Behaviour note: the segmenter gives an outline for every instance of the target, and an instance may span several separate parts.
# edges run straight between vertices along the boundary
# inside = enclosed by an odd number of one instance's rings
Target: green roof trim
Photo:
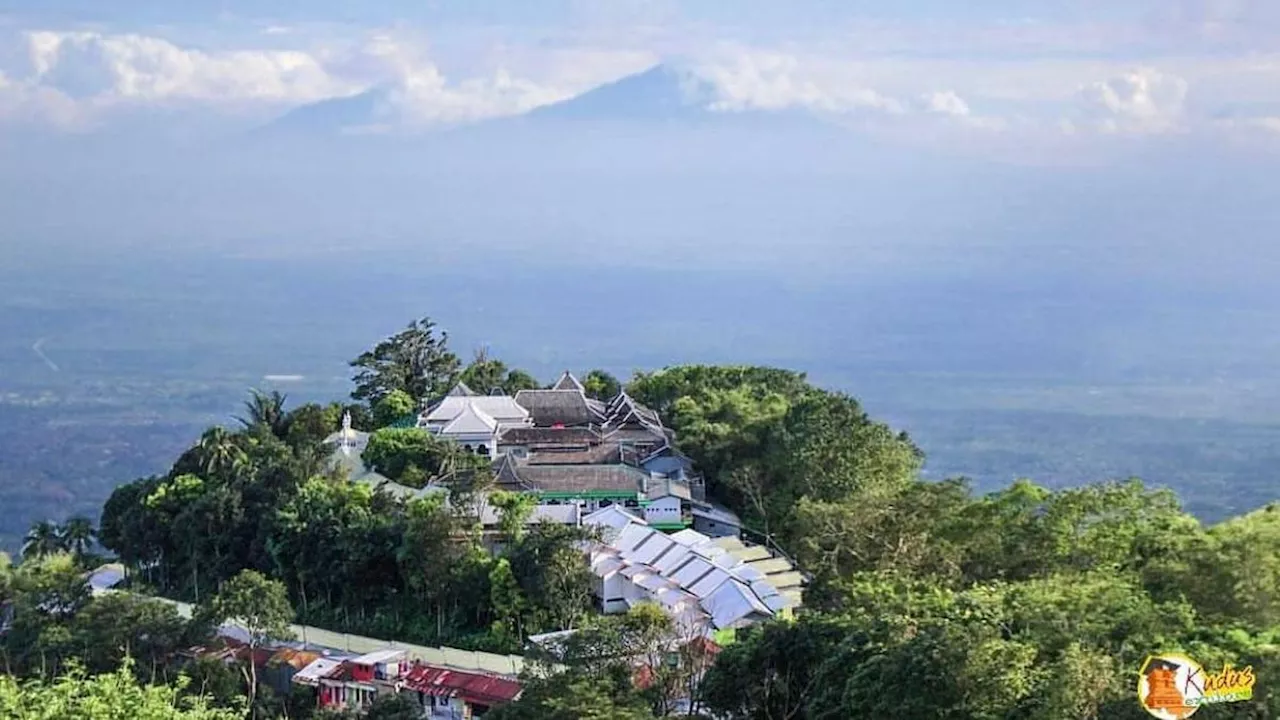
[[[529,493],[540,497],[554,499],[606,499],[637,500],[637,493],[613,490],[584,490],[582,491],[533,491]],[[641,501],[643,505],[647,505],[647,501]]]
[[[690,523],[683,521],[662,521],[660,522],[650,522],[649,525],[655,529],[664,530],[679,530],[687,528]]]

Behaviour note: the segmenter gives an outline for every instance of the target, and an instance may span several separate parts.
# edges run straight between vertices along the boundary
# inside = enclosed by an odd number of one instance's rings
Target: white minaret
[[[340,450],[345,455],[350,456],[352,448],[351,443],[352,428],[351,425],[352,422],[350,412],[348,411],[344,413],[342,420],[342,426],[340,444]]]

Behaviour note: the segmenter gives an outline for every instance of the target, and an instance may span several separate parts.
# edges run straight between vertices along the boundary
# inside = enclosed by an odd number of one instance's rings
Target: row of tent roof
[[[687,529],[668,535],[615,505],[600,510],[583,518],[583,524],[601,528],[602,540],[589,549],[591,569],[600,581],[599,590],[606,612],[619,612],[640,602],[656,602],[688,630],[704,628],[706,632],[739,628],[776,616],[787,616],[802,603],[802,588],[805,578],[786,558],[775,556],[762,546],[748,546],[735,537],[714,538]]]

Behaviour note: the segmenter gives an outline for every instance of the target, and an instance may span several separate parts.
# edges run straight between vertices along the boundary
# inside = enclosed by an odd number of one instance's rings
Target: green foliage
[[[1222,624],[1242,624],[1254,628],[1280,627],[1280,505],[1273,504],[1247,515],[1231,519],[1210,529],[1200,546],[1196,548],[1185,575],[1181,577],[1182,585],[1206,618]]]
[[[424,480],[436,477],[451,469],[461,451],[451,441],[439,439],[427,431],[417,428],[383,428],[372,434],[362,456],[365,463],[377,472],[394,480],[412,479],[417,478]]]
[[[289,412],[287,423],[288,430],[284,438],[288,445],[296,451],[306,448],[318,448],[325,438],[340,428],[343,411],[342,406],[336,403],[325,406],[312,403],[300,406]],[[353,427],[356,420],[353,415]]]
[[[714,483],[734,470],[760,459],[766,437],[777,428],[792,401],[810,390],[802,374],[781,370],[740,366],[679,366],[652,373],[638,373],[626,389],[634,398],[658,412],[667,424],[676,430],[681,447]]]
[[[607,682],[602,682],[600,678],[570,674],[549,679],[533,678],[526,682],[521,698],[516,702],[496,708],[485,715],[486,720],[651,720],[655,717],[643,698],[631,688],[629,676],[616,675],[606,678]]]
[[[603,370],[595,369],[588,372],[584,377],[582,383],[587,396],[598,400],[607,401],[617,396],[622,391],[622,384],[615,376]]]
[[[513,634],[517,638],[523,635],[522,621],[525,615],[528,604],[512,571],[509,561],[505,558],[500,558],[493,565],[489,573],[490,601],[496,620],[500,625],[498,631],[503,634]]]
[[[355,369],[353,399],[366,401],[374,407],[384,397],[397,390],[407,393],[416,403],[442,396],[456,380],[461,368],[461,363],[458,357],[447,349],[448,333],[440,332],[437,338],[435,323],[428,318],[412,321],[405,330],[381,342],[371,350],[364,353],[349,364]]]
[[[402,390],[396,390],[392,391],[377,401],[373,408],[373,414],[374,422],[380,427],[384,428],[412,414],[417,408],[417,404],[412,396]]]
[[[253,570],[243,570],[225,583],[207,604],[199,607],[200,618],[216,625],[232,621],[244,629],[248,636],[247,644],[251,652],[271,640],[288,640],[294,637],[289,626],[295,615],[283,583],[272,580]],[[252,702],[258,701],[257,665],[248,661],[248,696]]]
[[[700,658],[692,662],[682,662],[678,648],[688,640],[681,637],[664,611],[654,605],[640,604],[623,615],[598,618],[567,638],[538,663],[531,663],[524,681],[524,692],[518,702],[496,709],[489,717],[508,720],[554,718],[567,720],[627,718],[637,720],[666,716],[674,709],[673,700],[685,692],[689,676],[704,669]]]
[[[247,699],[241,674],[235,667],[216,657],[203,656],[186,666],[182,671],[190,679],[183,689],[184,694],[193,694],[207,698],[211,706],[221,708],[238,708],[243,707]]]
[[[403,695],[399,694],[378,696],[364,715],[365,720],[419,720],[422,716],[420,709],[413,702]]]
[[[479,350],[475,355],[471,363],[461,372],[459,379],[475,392],[487,394],[496,389],[508,395],[513,395],[521,390],[540,388],[536,378],[524,371],[510,368],[502,361],[489,357],[486,350]]]
[[[275,437],[282,439],[288,437],[290,416],[285,410],[286,396],[278,391],[265,392],[257,389],[251,391],[250,399],[245,402],[246,415],[236,418],[245,428],[252,428],[256,426],[262,426],[269,430]]]
[[[244,570],[226,582],[201,610],[203,616],[217,623],[234,622],[244,628],[249,636],[249,646],[260,647],[270,639],[283,640],[291,639],[292,635],[289,625],[294,617],[294,610],[290,604],[285,586],[253,570]]]
[[[51,677],[74,665],[91,673],[112,672],[128,659],[141,679],[160,680],[171,678],[170,663],[174,651],[200,641],[204,634],[181,618],[171,604],[128,594],[110,593],[92,598],[85,583],[84,573],[71,556],[62,554],[27,561],[13,569],[0,557],[0,605],[8,601],[13,621],[7,632],[0,633],[0,666],[19,676]]]
[[[829,660],[844,646],[861,647],[866,641],[853,634],[846,624],[827,619],[803,619],[793,625],[769,624],[749,632],[737,642],[722,651],[701,686],[702,698],[710,710],[730,717],[748,720],[788,717],[808,717],[809,707],[817,707],[813,700],[822,684]]]
[[[173,653],[189,645],[191,640],[187,623],[172,604],[124,593],[114,593],[95,598],[76,614],[71,629],[74,645],[85,649],[77,658],[89,672],[107,672],[117,667],[128,657],[135,661],[141,675],[145,677],[164,677]]]
[[[40,521],[34,524],[24,539],[22,554],[24,558],[37,558],[60,552],[63,548],[61,533],[56,523],[52,521]]]
[[[238,710],[214,709],[203,697],[180,694],[185,682],[175,686],[139,685],[127,663],[114,673],[89,677],[81,669],[73,669],[50,682],[32,681],[21,684],[8,676],[0,675],[0,716],[10,720],[46,720],[54,718],[81,720],[238,720],[242,715]]]
[[[0,552],[0,605],[8,600],[14,591],[15,573],[11,559],[6,553]]]
[[[512,571],[526,597],[536,599],[524,624],[530,634],[552,630],[574,629],[590,613],[593,601],[592,594],[595,578],[575,544],[584,537],[582,529],[547,523],[540,523],[533,526],[521,542],[508,550]]]
[[[416,482],[438,474],[451,490],[450,504],[439,493],[406,502],[317,471],[312,452],[340,416],[340,406],[293,411],[283,441],[262,422],[241,433],[212,429],[164,475],[121,486],[103,510],[101,540],[146,580],[172,594],[203,598],[247,568],[279,579],[313,623],[399,639],[508,651],[530,634],[577,627],[559,660],[562,672],[530,674],[522,701],[493,711],[493,718],[648,718],[668,713],[675,697],[698,687],[707,709],[725,718],[1138,718],[1131,676],[1148,652],[1182,649],[1208,666],[1253,664],[1259,674],[1258,698],[1234,709],[1251,718],[1276,716],[1280,678],[1280,510],[1272,507],[1205,529],[1168,492],[1150,490],[1137,481],[1103,483],[1055,492],[1023,480],[987,496],[975,496],[966,481],[924,482],[919,477],[922,457],[909,438],[870,418],[855,398],[810,387],[801,374],[768,368],[691,366],[638,375],[628,388],[633,397],[659,411],[709,480],[709,493],[741,513],[750,527],[785,547],[811,576],[801,618],[745,630],[709,670],[687,642],[672,658],[673,629],[662,612],[641,606],[624,617],[599,619],[592,610],[593,576],[576,547],[582,532],[552,524],[525,525],[530,498],[494,492],[488,500],[500,513],[501,551],[481,543],[476,524],[480,497],[493,483],[485,462],[416,430],[375,432],[365,459],[382,473]],[[0,592],[18,596],[5,652],[26,670],[54,672],[72,658],[107,664],[119,653],[81,653],[76,643],[118,644],[130,625],[154,626],[159,640],[147,658],[162,655],[175,629],[148,611],[120,607],[120,627],[103,617],[100,636],[91,636],[74,618],[93,606],[71,584],[74,561],[54,555],[0,576]],[[443,392],[460,372],[429,328],[359,365],[367,399],[392,404]],[[463,372],[477,391],[505,383],[513,372],[482,354]],[[591,393],[603,393],[609,378],[588,376]]]
[[[537,500],[535,496],[523,493],[515,493],[503,491],[495,491],[489,495],[488,502],[497,511],[499,518],[498,531],[507,543],[518,543],[524,536],[527,521],[534,511],[537,505]]]
[[[78,558],[85,556],[95,543],[97,536],[97,531],[90,520],[82,516],[74,516],[61,525],[52,521],[41,521],[34,523],[24,539],[22,553],[23,559],[36,559],[57,553],[70,552]]]
[[[1181,650],[1213,669],[1225,662],[1259,667],[1274,652],[1271,581],[1248,582],[1252,571],[1205,577],[1212,556],[1224,567],[1235,567],[1233,553],[1211,539],[1245,536],[1266,563],[1276,552],[1265,544],[1271,518],[1265,510],[1205,531],[1183,514],[1167,493],[1147,491],[1139,482],[1107,483],[1054,493],[1024,482],[983,498],[970,498],[962,483],[933,485],[916,481],[897,499],[894,512],[830,502],[798,511],[806,527],[800,556],[821,572],[807,599],[812,613],[797,624],[774,623],[739,635],[739,642],[723,652],[702,686],[710,710],[732,718],[797,717],[813,718],[940,717],[973,718],[1143,717],[1133,698],[1131,675],[1150,652]],[[1260,689],[1254,701],[1238,706],[1241,713],[1266,712],[1277,700]],[[1227,623],[1248,629],[1222,635]]]

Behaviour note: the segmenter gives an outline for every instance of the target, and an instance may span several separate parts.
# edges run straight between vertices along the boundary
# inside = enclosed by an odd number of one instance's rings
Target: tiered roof
[[[501,437],[503,444],[527,446],[531,448],[566,446],[585,446],[599,443],[602,437],[597,430],[589,427],[570,427],[562,428],[540,427],[516,427],[506,430]]]
[[[506,454],[498,463],[495,472],[495,480],[499,486],[509,490],[551,493],[583,493],[592,491],[609,493],[636,494],[637,498],[646,493],[653,478],[647,471],[624,464],[601,465],[583,464],[533,464],[520,462]]]
[[[420,417],[419,425],[443,429],[465,413],[476,415],[482,423],[493,422],[495,427],[527,425],[529,421],[529,412],[509,396],[489,396],[460,394],[459,388],[467,389],[460,384],[455,390],[431,407]],[[474,423],[475,419],[469,419],[467,423]]]
[[[551,389],[549,390],[522,390],[516,394],[515,401],[528,411],[534,425],[539,427],[599,425],[605,420],[603,404],[588,398],[581,389]]]

